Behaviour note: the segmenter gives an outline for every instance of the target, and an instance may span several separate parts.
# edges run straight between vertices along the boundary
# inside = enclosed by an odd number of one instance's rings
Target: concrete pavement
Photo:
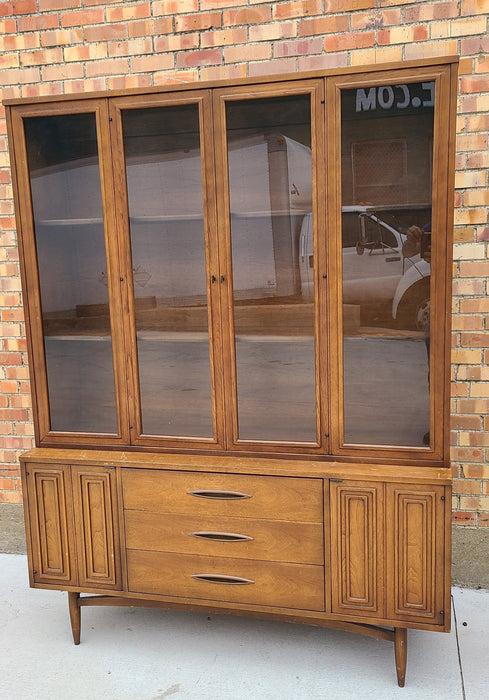
[[[26,555],[0,554],[0,700],[162,700],[169,697],[185,700],[322,700],[354,699],[486,700],[489,696],[489,591],[453,588],[454,619],[451,634],[442,634],[410,630],[408,634],[408,662],[406,687],[397,688],[393,646],[387,642],[342,632],[300,625],[206,614],[137,608],[83,608],[82,613],[82,641],[79,647],[73,646],[68,615],[67,595],[61,592],[29,589]]]

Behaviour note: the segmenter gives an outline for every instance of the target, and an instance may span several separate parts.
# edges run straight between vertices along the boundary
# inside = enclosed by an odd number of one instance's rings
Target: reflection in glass
[[[344,438],[346,443],[416,446],[421,447],[429,445],[429,369],[431,242],[431,198],[434,83],[414,83],[413,84],[345,90],[342,95],[342,213],[344,400]]]
[[[25,127],[35,227],[36,249],[38,259],[51,427],[53,431],[116,433],[117,427],[106,265],[101,187],[96,135],[96,119],[94,113],[30,118],[25,120]]]
[[[239,439],[316,443],[314,332],[312,257],[312,236],[306,242],[303,223],[310,223],[312,203],[311,132],[309,95],[233,102],[227,104],[227,126],[233,280]]]
[[[123,111],[124,144],[129,206],[142,424],[144,433],[165,436],[213,438],[213,429],[205,258],[202,173],[198,105],[176,106]]]

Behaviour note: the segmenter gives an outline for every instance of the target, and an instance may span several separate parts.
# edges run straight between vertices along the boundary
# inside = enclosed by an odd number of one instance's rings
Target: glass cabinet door
[[[454,73],[449,66],[420,66],[296,79],[277,77],[266,83],[156,89],[151,92],[14,105],[7,120],[12,130],[21,259],[28,321],[36,435],[39,444],[125,445],[159,449],[302,455],[352,460],[398,459],[422,464],[444,459],[448,449],[448,390],[450,269],[450,196]]]
[[[214,397],[212,386],[210,315],[208,300],[211,283],[207,270],[208,246],[207,231],[210,206],[204,172],[202,125],[202,103],[193,97],[187,102],[180,100],[174,105],[169,98],[160,106],[138,107],[137,100],[120,103],[125,178],[127,191],[136,357],[137,433],[154,438],[216,440]]]
[[[37,260],[43,341],[37,335],[33,342],[44,362],[44,376],[37,375],[38,399],[47,407],[42,413],[41,436],[50,433],[104,434],[108,437],[118,434],[113,342],[109,302],[111,278],[107,266],[105,227],[105,214],[109,203],[103,201],[101,167],[99,155],[99,129],[97,113],[91,110],[82,113],[56,114],[41,116],[26,116],[23,120],[32,212],[31,229]]]
[[[219,251],[227,249],[229,277],[227,306],[230,310],[229,367],[233,382],[232,412],[232,443],[295,443],[307,448],[319,444],[319,428],[315,323],[316,316],[313,245],[313,229],[315,198],[313,191],[314,158],[312,145],[315,135],[313,126],[314,92],[306,91],[299,94],[286,93],[249,98],[236,93],[224,95],[219,105],[221,112],[220,130],[224,187],[221,193],[220,232],[224,239]]]
[[[441,196],[437,196],[437,182],[443,183],[446,176],[446,151],[448,138],[443,140],[441,124],[435,110],[435,95],[441,88],[434,80],[411,77],[409,82],[375,81],[341,89],[338,101],[340,133],[338,159],[341,163],[341,214],[336,216],[341,235],[341,255],[342,341],[342,411],[341,420],[344,446],[354,447],[428,451],[435,446],[433,430],[436,405],[443,400],[443,328],[442,299],[445,269],[443,253],[447,235]],[[434,162],[441,177],[433,179]]]

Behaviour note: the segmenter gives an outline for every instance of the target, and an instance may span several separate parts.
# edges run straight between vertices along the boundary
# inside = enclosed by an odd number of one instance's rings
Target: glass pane
[[[310,104],[309,95],[233,102],[227,104],[227,127],[232,253],[239,438],[246,440],[291,441],[316,443],[315,361],[311,215],[312,203],[312,182]]]
[[[429,351],[430,329],[431,219],[431,200],[434,82],[344,90],[342,94],[342,227],[344,351],[344,414],[345,442],[385,445],[424,446],[429,445]]]
[[[200,150],[199,115],[197,104],[123,111],[124,143],[129,203],[142,424],[144,433],[165,436],[213,438],[213,430],[203,205],[202,170]]]
[[[95,113],[29,118],[24,120],[30,173],[35,232],[39,270],[51,427],[53,431],[117,433],[111,330],[110,326],[104,229]]]

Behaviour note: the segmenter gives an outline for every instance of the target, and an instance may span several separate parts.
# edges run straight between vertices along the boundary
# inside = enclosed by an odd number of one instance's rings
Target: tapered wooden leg
[[[69,608],[72,631],[74,643],[76,645],[80,644],[81,624],[81,610],[79,604],[80,593],[75,592],[68,592]]]
[[[395,657],[397,676],[399,687],[404,687],[407,661],[407,628],[395,628],[394,632],[395,634],[394,642],[395,646]]]

